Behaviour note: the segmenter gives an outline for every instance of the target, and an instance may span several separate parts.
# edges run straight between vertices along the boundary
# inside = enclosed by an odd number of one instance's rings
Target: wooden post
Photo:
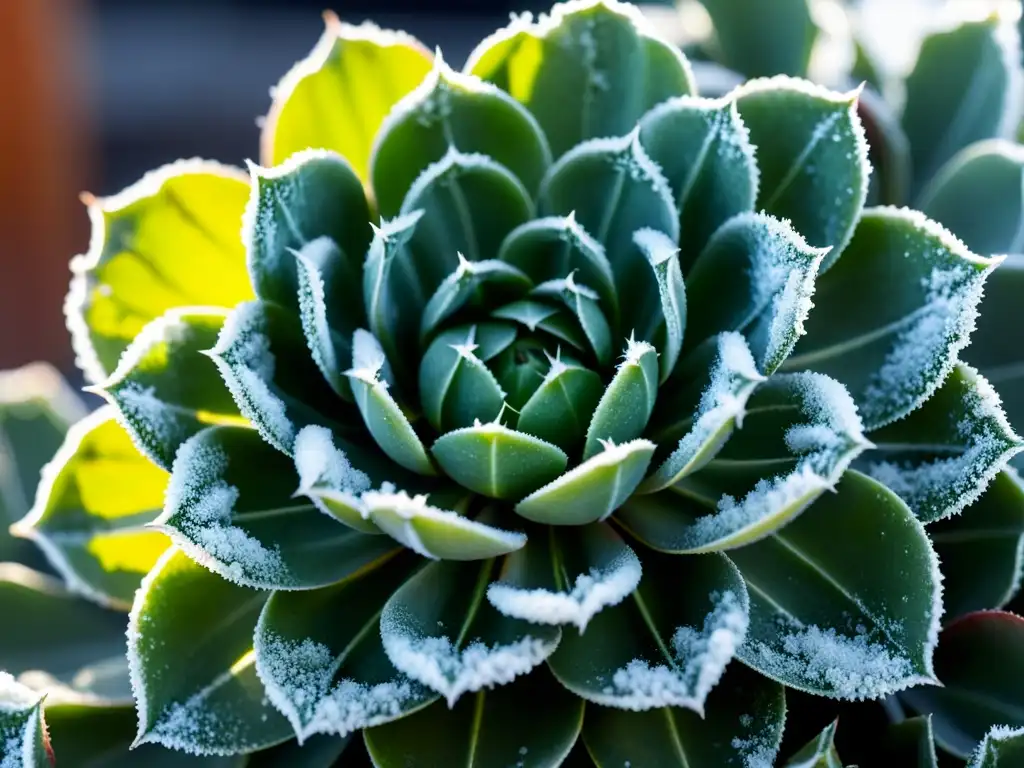
[[[83,26],[84,9],[79,0],[0,0],[0,145],[0,369],[44,359],[67,371],[72,360],[61,307],[70,276],[67,267],[69,257],[87,248],[88,222],[77,195],[86,185],[92,136],[84,109],[89,97]]]

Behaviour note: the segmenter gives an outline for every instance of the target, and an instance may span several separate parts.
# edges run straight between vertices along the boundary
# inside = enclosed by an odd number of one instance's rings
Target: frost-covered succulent
[[[139,724],[134,744],[208,756],[247,755],[245,765],[353,765],[361,758],[340,739],[359,733],[375,766],[521,765],[772,766],[779,755],[788,700],[933,699],[944,582],[960,613],[1009,601],[1018,574],[980,574],[978,560],[1004,567],[1006,553],[971,536],[1024,492],[1007,464],[1023,447],[986,378],[959,359],[974,327],[984,284],[1003,259],[981,255],[915,210],[865,206],[871,171],[857,88],[843,94],[789,76],[750,81],[717,98],[700,98],[689,63],[630,6],[611,0],[574,0],[535,21],[522,17],[479,44],[461,73],[405,35],[329,21],[322,42],[279,85],[264,130],[261,165],[244,172],[194,160],[167,166],[116,196],[89,203],[95,231],[89,252],[76,260],[67,313],[80,365],[109,403],[75,427],[44,475],[34,509],[15,530],[38,541],[73,591],[128,615],[128,662]],[[953,643],[983,620],[997,643],[1019,638],[1021,627],[1000,615],[950,626]],[[793,763],[831,757],[827,731]],[[1015,737],[999,731],[981,750],[1015,749]],[[981,739],[972,720],[956,749]],[[910,739],[930,723],[903,724]]]

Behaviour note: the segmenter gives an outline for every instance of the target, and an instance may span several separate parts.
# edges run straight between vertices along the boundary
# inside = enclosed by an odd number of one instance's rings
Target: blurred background
[[[205,157],[237,165],[257,155],[258,119],[270,105],[268,89],[297,60],[306,55],[322,31],[321,10],[330,5],[345,21],[358,22],[370,17],[382,26],[405,29],[430,46],[440,45],[452,65],[460,65],[477,40],[507,22],[509,11],[547,10],[549,0],[271,0],[0,0],[0,189],[0,370],[38,359],[54,363],[78,385],[61,309],[68,282],[67,259],[88,247],[88,220],[78,197],[84,189],[102,197],[120,190],[147,170],[181,157]],[[910,28],[927,16],[926,0],[860,0],[882,16],[878,29],[906,38]],[[680,15],[665,1],[663,29],[669,34]],[[989,0],[959,0],[984,4]]]

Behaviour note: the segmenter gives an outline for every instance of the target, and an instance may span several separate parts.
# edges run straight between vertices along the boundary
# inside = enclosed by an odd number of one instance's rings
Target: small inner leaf
[[[362,495],[361,502],[369,519],[391,537],[423,556],[437,560],[480,560],[507,554],[523,547],[526,542],[526,535],[505,530],[465,517],[457,512],[430,506],[425,495],[411,497],[404,490],[397,493],[370,491]]]
[[[387,360],[378,341],[367,331],[357,328],[353,342],[353,368],[345,373],[350,380],[354,398],[367,428],[380,448],[394,461],[409,470],[424,475],[432,475],[436,472],[422,443],[403,412],[389,392],[387,384],[379,375]]]
[[[525,496],[559,476],[567,467],[568,457],[561,449],[536,437],[510,429],[495,422],[455,430],[444,435],[435,442],[431,450],[444,471],[453,479],[465,487],[489,497],[503,499],[516,499]]]
[[[584,525],[607,518],[626,501],[643,479],[654,452],[655,445],[649,441],[638,439],[617,446],[609,442],[604,445],[604,450],[530,495],[516,505],[515,510],[521,516],[535,522],[557,525]]]
[[[602,440],[623,443],[640,436],[646,427],[654,406],[658,389],[658,371],[657,352],[649,343],[629,339],[624,358],[595,409],[587,432],[584,458],[588,459],[596,455],[603,449]]]
[[[491,372],[476,352],[493,352],[493,345],[477,343],[478,333],[486,328],[493,332],[492,323],[454,328],[437,336],[424,355],[419,369],[419,393],[424,415],[429,423],[437,430],[444,431],[469,426],[477,420],[497,418],[507,395]],[[513,334],[506,338],[510,344],[514,338]]]
[[[550,366],[541,383],[521,407],[516,429],[552,443],[568,453],[579,447],[585,436],[593,411],[602,396],[603,384],[598,374],[571,361],[567,362],[560,356],[550,360]]]

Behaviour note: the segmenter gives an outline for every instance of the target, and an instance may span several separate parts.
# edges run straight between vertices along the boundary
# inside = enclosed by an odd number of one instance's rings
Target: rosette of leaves
[[[857,702],[934,684],[943,581],[928,524],[951,519],[1006,477],[1001,471],[1022,446],[983,374],[958,360],[975,323],[984,283],[1002,259],[979,256],[923,213],[865,205],[871,169],[856,89],[842,94],[789,77],[753,80],[718,98],[700,97],[688,62],[628,5],[609,0],[564,3],[536,21],[521,17],[479,44],[460,73],[406,35],[329,21],[321,43],[279,85],[262,137],[262,163],[241,171],[191,160],[161,169],[115,197],[91,201],[94,235],[89,252],[74,261],[68,316],[80,365],[109,403],[75,429],[45,472],[35,506],[17,530],[37,539],[75,591],[128,615],[128,663],[139,719],[135,742],[205,756],[289,754],[290,765],[331,765],[304,745],[316,734],[338,748],[357,731],[374,765],[773,765],[780,751],[788,695]],[[124,544],[101,555],[96,542],[115,530]]]

